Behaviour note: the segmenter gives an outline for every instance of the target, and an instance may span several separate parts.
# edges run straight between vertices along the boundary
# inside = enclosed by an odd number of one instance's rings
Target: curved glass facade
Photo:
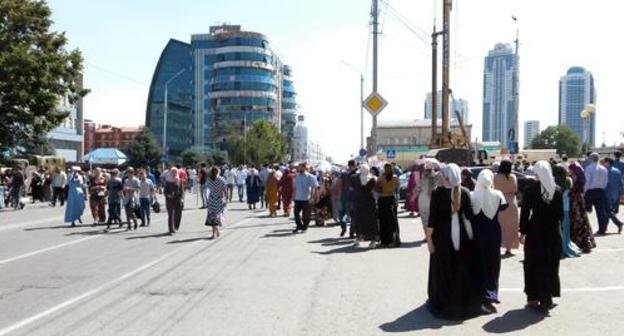
[[[240,132],[257,120],[265,120],[273,122],[280,128],[286,126],[285,135],[292,135],[296,121],[296,106],[293,101],[295,92],[291,81],[284,79],[284,68],[269,46],[267,39],[262,34],[241,31],[239,26],[220,26],[211,28],[211,34],[194,35],[192,39],[196,85],[196,96],[195,109],[203,112],[197,115],[196,124],[203,126],[196,130],[195,140],[206,148],[220,147],[229,134]],[[284,104],[287,105],[289,113],[284,114]],[[287,104],[283,98],[291,99]]]
[[[194,146],[198,150],[224,149],[224,140],[231,134],[241,133],[256,120],[265,120],[274,123],[287,138],[292,138],[297,120],[296,94],[291,77],[291,69],[282,63],[269,47],[268,39],[260,33],[242,31],[239,26],[224,25],[209,28],[211,33],[192,35],[190,44],[171,39],[164,49],[158,63],[150,89],[147,109],[146,124],[156,135],[161,143],[163,131],[164,84],[182,69],[188,69],[169,84],[167,139],[169,153],[176,156],[184,150]]]
[[[296,93],[292,79],[292,71],[289,65],[284,65],[281,70],[283,78],[282,85],[282,97],[281,106],[282,110],[281,119],[281,129],[282,133],[286,138],[288,140],[290,149],[289,152],[292,152],[292,145],[295,134],[295,127],[297,123],[297,114]]]
[[[185,150],[193,146],[193,98],[191,45],[177,40],[171,39],[162,52],[155,70],[150,87],[148,99],[145,124],[154,134],[162,147],[163,139],[163,132],[164,110],[165,83],[182,71],[180,75],[171,80],[168,86],[167,133],[167,154],[171,157],[177,157]]]

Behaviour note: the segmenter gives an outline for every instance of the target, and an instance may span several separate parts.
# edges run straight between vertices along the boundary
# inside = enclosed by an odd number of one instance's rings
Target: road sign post
[[[365,99],[363,103],[366,110],[372,115],[373,119],[373,127],[371,133],[371,146],[370,151],[373,155],[377,155],[377,126],[376,119],[379,114],[388,104],[388,103],[378,92],[374,91]]]

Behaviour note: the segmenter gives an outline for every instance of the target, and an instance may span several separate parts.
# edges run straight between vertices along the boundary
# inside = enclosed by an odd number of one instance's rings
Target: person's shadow
[[[463,322],[459,321],[443,320],[435,318],[430,312],[427,307],[427,302],[419,307],[398,318],[394,321],[382,324],[379,328],[385,332],[408,332],[429,329],[440,329],[446,326],[454,326],[459,325]]]
[[[532,325],[540,322],[548,316],[548,315],[542,312],[526,309],[515,309],[507,312],[502,316],[496,318],[483,325],[483,330],[489,333],[495,333],[499,334],[506,333],[512,333],[526,328]]]

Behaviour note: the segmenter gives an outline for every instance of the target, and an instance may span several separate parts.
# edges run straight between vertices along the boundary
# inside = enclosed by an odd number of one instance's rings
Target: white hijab
[[[461,170],[458,165],[451,163],[442,168],[441,173],[446,179],[445,182],[445,186],[451,190],[451,201],[457,197],[459,197],[460,203],[461,205]],[[460,222],[459,218],[460,214],[459,210],[460,206],[458,206],[457,211],[453,211],[451,218],[451,239],[455,250],[459,252],[460,244]],[[467,218],[463,217],[464,225],[468,236],[471,241],[473,238],[473,234],[471,222]],[[460,193],[459,196],[455,193]]]
[[[449,188],[459,187],[461,184],[461,170],[457,164],[451,163],[446,165],[442,168],[441,173],[447,180],[444,184]]]
[[[493,185],[494,175],[492,171],[488,169],[484,169],[479,174],[475,191],[471,193],[471,201],[474,214],[476,215],[483,211],[485,216],[491,220],[496,216],[500,205],[503,205],[507,203],[501,191],[493,189]]]
[[[540,182],[541,188],[541,194],[543,199],[546,203],[550,203],[554,197],[555,192],[556,188],[556,184],[552,172],[552,168],[549,162],[543,160],[537,162],[534,167],[533,171],[536,176]]]
[[[362,186],[364,186],[367,184],[371,177],[370,172],[370,167],[367,165],[369,164],[362,164],[361,166],[360,164],[359,171],[358,169],[360,181]]]

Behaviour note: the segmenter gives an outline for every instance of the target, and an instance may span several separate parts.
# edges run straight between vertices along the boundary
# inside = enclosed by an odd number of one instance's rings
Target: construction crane
[[[461,134],[451,133],[450,124],[450,99],[452,92],[450,85],[450,15],[452,8],[452,0],[443,0],[443,27],[442,31],[436,31],[435,23],[432,35],[432,90],[431,94],[432,118],[432,123],[431,148],[436,149],[436,157],[446,162],[454,162],[463,165],[470,165],[473,161],[473,152],[471,146],[469,137],[464,127],[462,117],[456,110],[455,113],[461,130]],[[437,99],[438,43],[437,39],[440,34],[443,38],[442,49],[442,121],[439,133],[437,125]]]

